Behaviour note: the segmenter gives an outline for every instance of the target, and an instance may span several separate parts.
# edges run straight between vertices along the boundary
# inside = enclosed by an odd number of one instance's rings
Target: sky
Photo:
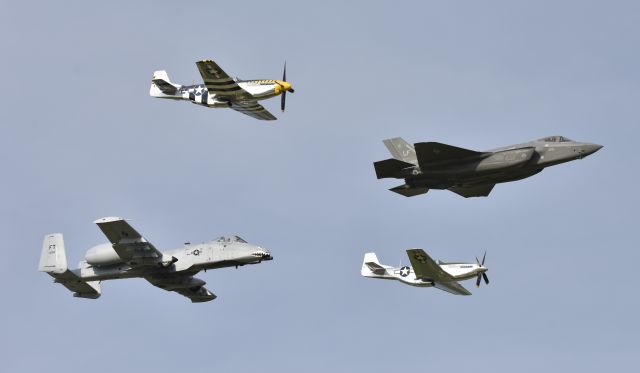
[[[640,257],[637,242],[640,69],[640,5],[634,1],[487,1],[355,2],[65,1],[0,1],[0,66],[4,88],[0,102],[0,228],[3,256],[0,349],[3,371],[33,372],[89,369],[93,372],[132,371],[342,372],[391,370],[511,372],[627,370],[637,362],[640,303],[635,272]],[[92,221],[103,216],[123,216],[161,251],[233,233],[271,250],[275,260],[258,265],[209,271],[198,275],[219,298],[199,305],[137,279],[104,282],[100,300],[79,299],[37,269],[44,234],[63,232],[70,266],[76,266],[88,248],[107,241]],[[400,136],[410,142],[437,141],[475,150],[485,150],[556,134],[605,146],[587,159],[556,166],[525,180],[496,186],[488,198],[465,199],[445,190],[409,199],[388,191],[398,180],[376,180],[372,162],[390,157],[380,140]],[[287,112],[279,112],[279,98],[263,103],[279,120],[265,123],[232,111],[150,98],[148,93],[152,72],[165,69],[173,82],[185,84],[202,81],[194,62],[213,58],[228,74],[245,79],[279,79],[284,61],[295,93],[287,96]],[[407,264],[406,248],[423,248],[436,259],[472,262],[486,251],[490,285],[476,289],[471,280],[463,284],[474,293],[469,297],[360,277],[363,253],[374,250],[383,264]]]

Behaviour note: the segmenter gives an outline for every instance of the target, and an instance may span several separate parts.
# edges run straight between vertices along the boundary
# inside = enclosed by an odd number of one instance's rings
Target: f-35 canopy
[[[538,140],[538,141],[551,142],[571,142],[574,141],[570,139],[563,136],[550,136]]]

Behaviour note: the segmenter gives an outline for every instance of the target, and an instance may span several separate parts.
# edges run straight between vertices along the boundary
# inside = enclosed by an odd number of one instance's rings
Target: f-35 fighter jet
[[[464,197],[475,197],[488,196],[495,184],[519,180],[535,175],[547,167],[578,159],[581,159],[599,150],[602,146],[596,144],[577,142],[562,136],[551,136],[542,139],[483,152],[475,151],[435,142],[416,143],[413,147],[401,138],[388,139],[383,141],[394,158],[374,163],[377,179],[390,178],[405,179],[405,184],[389,189],[392,191],[408,197],[427,193],[429,189],[447,189]]]
[[[489,285],[489,280],[486,274],[488,269],[484,265],[486,251],[481,263],[476,256],[476,263],[446,263],[439,261],[435,261],[425,252],[421,249],[411,249],[406,251],[412,266],[394,267],[380,264],[375,253],[365,253],[361,273],[364,277],[394,280],[416,287],[434,287],[447,292],[458,295],[472,295],[469,291],[459,284],[458,281],[476,278],[476,286],[479,287],[482,279]]]
[[[110,242],[96,246],[88,250],[84,261],[80,262],[78,269],[68,270],[64,243],[62,234],[49,234],[45,236],[38,271],[46,272],[54,278],[54,282],[60,283],[74,293],[75,297],[98,299],[101,294],[101,282],[106,280],[142,277],[153,285],[168,291],[174,291],[188,298],[193,302],[204,302],[212,300],[217,297],[204,287],[205,281],[192,277],[202,270],[256,264],[272,259],[271,253],[264,248],[250,244],[236,236],[219,238],[213,241],[195,245],[186,244],[181,248],[161,253],[123,219],[115,217],[106,217],[95,221]]]

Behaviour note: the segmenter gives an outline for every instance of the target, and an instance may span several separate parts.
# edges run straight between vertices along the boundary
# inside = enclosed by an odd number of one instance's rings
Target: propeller
[[[484,279],[485,284],[489,285],[489,280],[485,272],[480,272],[482,273],[478,273],[477,277],[476,286],[479,287],[481,282],[481,278]],[[479,261],[477,257],[476,258],[477,264],[480,266],[484,266],[484,264],[486,257],[486,250],[483,256],[482,262]]]
[[[287,91],[294,93],[294,89],[290,87],[288,89],[283,89],[281,97],[281,111],[285,112],[286,95]],[[286,82],[286,60],[284,64],[283,76],[282,81]],[[286,88],[285,87],[280,84],[282,88]]]

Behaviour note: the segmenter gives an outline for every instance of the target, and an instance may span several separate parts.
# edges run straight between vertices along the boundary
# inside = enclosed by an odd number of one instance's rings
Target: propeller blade
[[[481,280],[481,276],[479,273],[477,277],[476,286],[479,287],[480,285]]]
[[[475,258],[477,262],[478,265],[481,265],[479,260],[478,259],[477,255]]]
[[[286,60],[284,63],[283,77],[282,80],[286,82]]]
[[[281,111],[284,112],[285,110],[286,95],[286,91],[283,91],[281,95]]]
[[[483,256],[483,258],[481,264],[482,265],[484,265],[485,260],[486,256],[486,250]]]
[[[482,275],[483,278],[485,283],[486,284],[488,285],[489,284],[489,280],[486,274],[486,273],[483,272]],[[480,282],[480,278],[478,276],[478,283]]]

